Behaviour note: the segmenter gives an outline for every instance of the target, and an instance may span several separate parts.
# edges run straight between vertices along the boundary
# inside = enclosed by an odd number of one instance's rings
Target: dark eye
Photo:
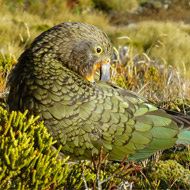
[[[97,47],[96,49],[96,53],[99,54],[101,54],[103,50],[102,49],[101,47]]]

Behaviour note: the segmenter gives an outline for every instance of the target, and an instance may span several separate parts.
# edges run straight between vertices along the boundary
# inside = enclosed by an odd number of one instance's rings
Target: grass
[[[182,23],[176,23],[166,22],[168,23],[149,21],[145,21],[140,23],[131,25],[113,30],[111,34],[114,44],[127,45],[133,44],[133,50],[134,54],[146,53],[152,59],[156,59],[160,62],[175,66],[181,73],[189,77],[190,65],[190,58],[187,52],[190,52],[190,36],[189,34],[190,26]],[[119,40],[115,37],[120,37],[122,36],[128,36],[129,40],[128,39],[124,40]]]
[[[0,42],[0,53],[7,55],[10,55],[17,59],[26,46],[37,36],[46,29],[63,22],[73,21],[77,21],[84,22],[91,24],[95,24],[101,28],[108,25],[108,20],[104,14],[100,12],[98,14],[95,10],[89,13],[75,11],[71,11],[67,5],[65,1],[57,1],[59,0],[53,1],[49,0],[44,3],[41,1],[34,1],[35,3],[25,9],[28,11],[24,11],[25,7],[21,6],[16,8],[13,6],[5,4],[5,1],[0,0],[1,7],[0,8],[0,16],[1,20],[0,25],[0,31],[1,35]],[[55,2],[55,4],[52,3]]]
[[[138,0],[111,0],[107,1],[103,0],[92,0],[93,4],[94,2],[95,7],[96,7],[105,11],[118,10],[116,11],[127,12],[132,12],[136,11],[139,7],[139,3]]]
[[[159,59],[160,62],[175,66],[181,73],[187,75],[189,78],[190,62],[190,58],[187,52],[190,52],[190,26],[182,23],[174,23],[170,22],[166,23],[161,22],[147,21],[141,22],[137,24],[133,24],[126,26],[113,26],[109,24],[109,16],[104,13],[93,8],[93,4],[91,0],[79,1],[79,6],[76,6],[72,9],[69,8],[66,1],[55,0],[39,1],[33,0],[31,4],[22,3],[18,4],[11,4],[12,0],[5,3],[7,1],[0,0],[1,5],[0,10],[0,16],[1,20],[0,25],[0,31],[1,35],[0,42],[0,53],[4,55],[9,55],[17,60],[21,53],[30,42],[43,31],[59,23],[71,21],[77,21],[92,24],[97,26],[106,32],[110,37],[115,47],[120,45],[124,46],[132,44],[134,55],[145,52],[152,59]],[[131,40],[118,40],[118,38],[123,36],[128,36]],[[125,4],[119,1],[120,3]]]
[[[190,87],[189,80],[185,76],[180,74],[176,68],[170,65],[164,64],[156,60],[150,58],[147,54],[143,53],[138,55],[133,55],[133,46],[128,46],[127,50],[124,49],[127,47],[120,47],[117,53],[116,59],[112,67],[112,80],[111,78],[112,83],[115,83],[124,88],[129,89],[138,93],[139,93],[150,100],[162,106],[161,102],[167,102],[172,101],[177,98],[181,98],[181,99],[190,97]]]

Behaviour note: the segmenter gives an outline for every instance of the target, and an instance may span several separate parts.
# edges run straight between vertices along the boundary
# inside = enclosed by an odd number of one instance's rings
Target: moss
[[[164,101],[157,103],[158,106],[164,108],[168,109],[169,110],[180,112],[182,112],[182,114],[185,110],[186,114],[188,114],[189,116],[190,112],[190,99],[188,98],[174,98],[168,101]]]
[[[154,168],[152,168],[152,172],[153,173],[149,174],[150,179],[151,179],[155,182],[159,182],[159,188],[164,189],[171,188],[169,189],[173,189],[180,188],[178,189],[186,188],[190,188],[190,171],[187,169],[186,169],[176,161],[175,160],[171,160],[161,161],[161,160],[156,163]],[[152,184],[153,186],[153,181]]]
[[[188,146],[182,145],[175,145],[177,146],[170,148],[172,149],[166,150],[164,151],[160,158],[160,159],[164,161],[167,160],[174,160],[178,162],[180,164],[185,168],[188,169],[190,166],[190,153],[187,147]]]

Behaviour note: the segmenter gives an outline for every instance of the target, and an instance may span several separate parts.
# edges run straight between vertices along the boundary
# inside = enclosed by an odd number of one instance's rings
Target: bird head
[[[113,51],[112,45],[109,39],[106,34],[96,27],[91,25],[86,24],[82,23],[74,22],[72,23],[64,23],[60,25],[56,26],[42,34],[40,38],[40,36],[36,39],[38,46],[42,45],[43,49],[48,49],[47,53],[51,52],[51,58],[53,55],[55,60],[56,59],[68,68],[86,79],[91,82],[94,82],[94,75],[97,69],[100,69],[100,80],[106,81],[109,79],[110,71],[110,64]],[[34,48],[37,45],[34,40]],[[43,57],[45,54],[43,50]]]
[[[97,69],[100,69],[100,79],[104,81],[108,80],[109,76],[111,57],[111,48],[106,46],[110,44],[104,44],[104,42],[106,42],[102,40],[108,40],[106,38],[99,41],[90,37],[91,38],[86,39],[82,38],[84,39],[78,43],[75,44],[70,55],[70,61],[68,65],[69,68],[85,78],[91,82],[94,82],[94,76]]]

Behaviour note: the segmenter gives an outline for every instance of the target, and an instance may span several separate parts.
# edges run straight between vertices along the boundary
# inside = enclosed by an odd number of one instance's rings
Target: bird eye
[[[96,49],[96,53],[99,54],[101,54],[103,50],[102,49],[101,47],[97,47]]]

